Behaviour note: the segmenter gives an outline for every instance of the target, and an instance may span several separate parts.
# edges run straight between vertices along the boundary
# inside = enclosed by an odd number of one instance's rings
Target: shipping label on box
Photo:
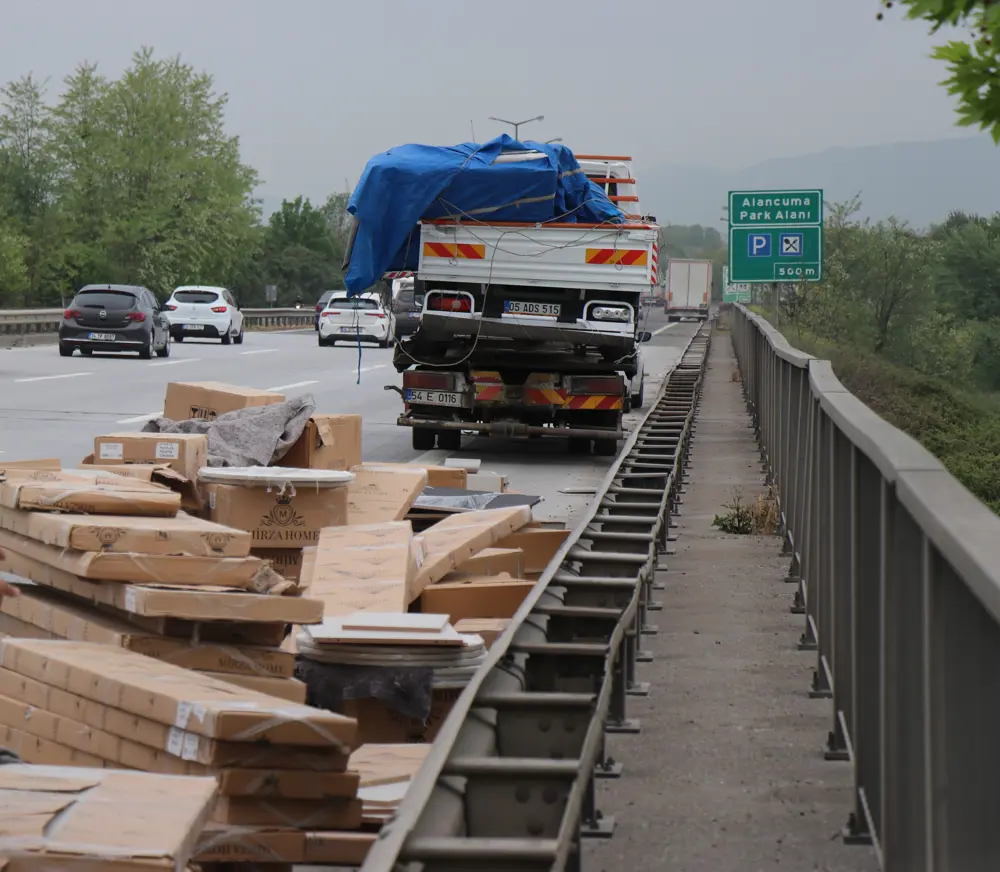
[[[94,463],[98,465],[137,464],[165,464],[191,481],[196,480],[200,469],[207,465],[208,439],[202,434],[131,433],[116,433],[96,437],[94,441]]]
[[[194,419],[213,420],[220,415],[247,408],[264,406],[284,402],[286,397],[278,393],[215,382],[196,382],[192,383],[172,382],[167,385],[164,413],[164,417],[176,421]]]
[[[210,518],[217,523],[251,532],[253,548],[301,549],[318,541],[319,531],[325,527],[344,526],[347,522],[348,493],[346,487],[323,488],[281,492],[263,487],[247,487],[232,485],[211,485],[207,487]]]

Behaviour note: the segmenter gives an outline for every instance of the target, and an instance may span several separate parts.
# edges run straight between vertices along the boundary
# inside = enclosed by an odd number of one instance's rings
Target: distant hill
[[[888,145],[832,149],[808,155],[770,160],[735,172],[684,166],[637,167],[644,206],[662,223],[697,224],[722,228],[721,220],[728,190],[776,188],[823,188],[827,202],[844,202],[860,192],[864,215],[877,219],[894,215],[920,228],[944,220],[952,210],[989,215],[1000,210],[1000,150],[987,135],[929,142],[907,142]]]

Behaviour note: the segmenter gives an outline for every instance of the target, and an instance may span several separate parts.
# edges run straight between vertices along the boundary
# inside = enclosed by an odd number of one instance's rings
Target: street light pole
[[[545,120],[543,114],[535,117],[516,122],[492,116],[490,116],[489,120],[509,125],[514,127],[514,138],[519,141],[519,127],[530,122]]]

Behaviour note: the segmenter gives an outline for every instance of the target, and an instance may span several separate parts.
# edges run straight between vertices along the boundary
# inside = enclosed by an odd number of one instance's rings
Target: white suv
[[[226,288],[206,286],[181,286],[174,290],[164,307],[170,326],[170,332],[173,339],[178,342],[189,336],[221,339],[222,344],[227,345],[231,342],[242,345],[244,338],[244,318],[231,292]]]

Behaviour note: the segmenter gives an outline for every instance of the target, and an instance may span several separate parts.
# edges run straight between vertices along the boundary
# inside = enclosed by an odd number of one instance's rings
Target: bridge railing
[[[0,310],[0,340],[15,341],[19,336],[34,337],[44,334],[55,336],[63,319],[64,308],[57,309],[16,309]],[[312,306],[299,309],[293,308],[254,309],[250,308],[242,309],[247,329],[256,330],[300,328],[312,325],[315,319],[315,310]]]
[[[876,415],[837,380],[830,363],[795,350],[768,322],[741,306],[734,306],[732,336],[745,393],[769,476],[778,489],[787,548],[793,557],[789,580],[798,584],[793,610],[805,614],[800,648],[818,651],[811,695],[832,699],[832,720],[825,751],[828,759],[853,765],[855,794],[844,838],[873,843],[886,872],[974,872],[1000,869],[1000,560],[1000,519],[956,480],[939,461],[914,440]]]

